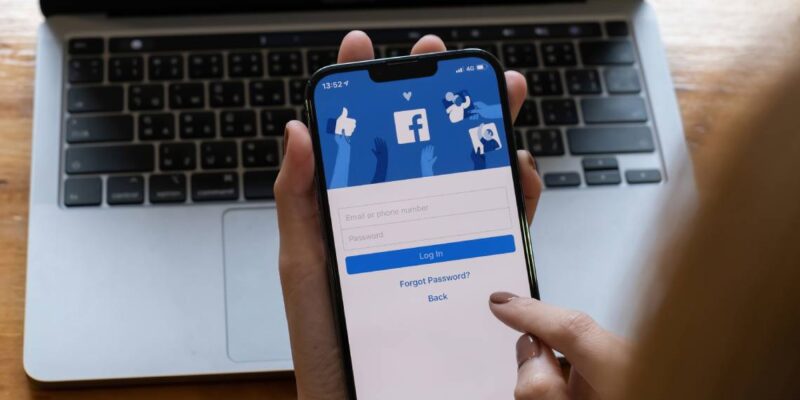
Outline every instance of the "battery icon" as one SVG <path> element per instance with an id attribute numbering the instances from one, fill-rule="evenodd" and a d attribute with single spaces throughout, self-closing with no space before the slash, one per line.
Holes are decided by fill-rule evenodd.
<path id="1" fill-rule="evenodd" d="M 480 71 L 484 69 L 484 65 L 482 64 L 478 64 L 476 67 L 477 70 Z"/>

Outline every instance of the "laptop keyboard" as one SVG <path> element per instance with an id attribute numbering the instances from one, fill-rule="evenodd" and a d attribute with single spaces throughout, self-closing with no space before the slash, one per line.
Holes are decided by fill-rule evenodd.
<path id="1" fill-rule="evenodd" d="M 280 166 L 283 129 L 287 121 L 301 117 L 306 83 L 312 72 L 336 61 L 337 46 L 346 31 L 314 31 L 310 32 L 126 37 L 86 37 L 69 39 L 66 69 L 62 199 L 65 206 L 185 204 L 220 201 L 262 201 L 274 198 L 272 188 Z M 411 43 L 428 32 L 440 35 L 450 48 L 481 48 L 497 56 L 506 68 L 519 70 L 528 77 L 529 95 L 517 120 L 515 134 L 518 147 L 529 149 L 537 158 L 547 188 L 652 184 L 662 180 L 638 59 L 626 22 L 614 21 L 505 26 L 489 26 L 367 30 L 375 45 L 376 58 L 408 55 Z M 648 168 L 621 170 L 618 156 L 644 153 L 654 160 Z"/>

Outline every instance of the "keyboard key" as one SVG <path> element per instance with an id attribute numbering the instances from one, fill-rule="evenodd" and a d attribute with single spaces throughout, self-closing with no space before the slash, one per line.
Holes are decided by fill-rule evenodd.
<path id="1" fill-rule="evenodd" d="M 159 110 L 164 108 L 164 87 L 159 84 L 148 84 L 146 85 L 133 85 L 129 86 L 128 97 L 128 106 L 130 110 Z"/>
<path id="2" fill-rule="evenodd" d="M 270 109 L 270 110 L 261 110 L 261 134 L 267 136 L 283 136 L 286 124 L 290 121 L 296 118 L 296 113 L 294 109 Z"/>
<path id="3" fill-rule="evenodd" d="M 305 101 L 305 90 L 307 81 L 303 79 L 292 79 L 289 83 L 289 99 L 291 104 L 296 105 L 303 105 Z"/>
<path id="4" fill-rule="evenodd" d="M 602 92 L 599 75 L 596 70 L 572 70 L 565 73 L 567 87 L 570 93 L 579 95 L 584 94 L 598 94 Z"/>
<path id="5" fill-rule="evenodd" d="M 104 40 L 101 38 L 77 38 L 69 40 L 68 45 L 69 54 L 74 55 L 99 54 L 104 53 Z"/>
<path id="6" fill-rule="evenodd" d="M 238 177 L 236 173 L 229 172 L 225 173 L 201 173 L 193 174 L 191 179 L 192 193 L 192 199 L 197 202 L 206 201 L 215 201 L 238 200 L 239 196 L 239 190 Z"/>
<path id="7" fill-rule="evenodd" d="M 126 115 L 115 115 L 113 116 L 71 117 L 67 120 L 66 135 L 66 141 L 69 143 L 84 143 L 97 142 L 120 141 L 129 141 L 133 140 L 133 117 Z"/>
<path id="8" fill-rule="evenodd" d="M 220 125 L 221 135 L 224 137 L 251 137 L 256 135 L 257 131 L 255 111 L 249 110 L 242 110 L 240 111 L 225 111 L 220 113 Z"/>
<path id="9" fill-rule="evenodd" d="M 313 74 L 317 70 L 323 67 L 328 65 L 335 64 L 337 60 L 338 53 L 338 49 L 326 49 L 324 50 L 309 50 L 307 53 L 307 60 L 309 75 Z"/>
<path id="10" fill-rule="evenodd" d="M 228 54 L 228 75 L 231 77 L 258 77 L 263 76 L 263 60 L 261 52 L 247 52 L 245 53 L 232 53 Z"/>
<path id="11" fill-rule="evenodd" d="M 546 125 L 574 125 L 578 123 L 578 119 L 576 107 L 574 100 L 570 99 L 562 99 L 558 100 L 544 100 L 541 102 L 542 114 L 544 121 Z"/>
<path id="12" fill-rule="evenodd" d="M 584 158 L 582 161 L 582 165 L 585 171 L 605 170 L 612 169 L 618 169 L 618 163 L 616 158 L 612 157 L 602 157 L 600 158 Z"/>
<path id="13" fill-rule="evenodd" d="M 548 173 L 544 174 L 544 182 L 547 187 L 572 187 L 579 186 L 581 182 L 580 174 L 576 172 L 557 172 L 553 173 Z"/>
<path id="14" fill-rule="evenodd" d="M 529 91 L 531 96 L 558 96 L 563 94 L 563 87 L 560 73 L 556 70 L 552 70 L 548 71 L 533 71 L 528 73 Z"/>
<path id="15" fill-rule="evenodd" d="M 201 108 L 205 106 L 205 92 L 204 85 L 201 83 L 179 83 L 177 84 L 170 84 L 169 89 L 169 94 L 170 108 L 176 109 Z"/>
<path id="16" fill-rule="evenodd" d="M 541 49 L 544 66 L 575 66 L 577 62 L 574 45 L 570 42 L 559 42 L 557 43 L 542 43 Z"/>
<path id="17" fill-rule="evenodd" d="M 541 38 L 570 38 L 593 37 L 598 37 L 602 35 L 599 23 L 554 23 L 552 24 L 542 24 L 534 25 L 533 30 L 534 37 Z"/>
<path id="18" fill-rule="evenodd" d="M 585 171 L 585 177 L 587 185 L 616 185 L 621 183 L 621 178 L 620 174 L 618 170 L 598 170 L 594 171 Z"/>
<path id="19" fill-rule="evenodd" d="M 149 178 L 149 201 L 154 204 L 161 203 L 182 203 L 186 201 L 187 194 L 186 187 L 186 177 L 182 174 L 170 174 L 166 175 L 151 175 Z"/>
<path id="20" fill-rule="evenodd" d="M 514 43 L 512 44 L 506 44 L 502 46 L 503 54 L 503 63 L 506 68 L 533 67 L 537 67 L 539 63 L 535 45 L 531 43 Z"/>
<path id="21" fill-rule="evenodd" d="M 581 105 L 583 112 L 584 119 L 587 124 L 602 123 L 643 122 L 648 119 L 644 101 L 640 96 L 615 96 L 606 98 L 585 98 L 581 100 Z"/>
<path id="22" fill-rule="evenodd" d="M 524 149 L 525 147 L 525 143 L 522 131 L 519 129 L 515 129 L 514 132 L 514 137 L 515 141 L 516 149 Z"/>
<path id="23" fill-rule="evenodd" d="M 626 181 L 630 184 L 659 183 L 662 178 L 660 171 L 657 169 L 643 169 L 639 170 L 627 170 L 625 173 Z"/>
<path id="24" fill-rule="evenodd" d="M 267 63 L 269 74 L 272 76 L 278 76 L 303 75 L 303 61 L 301 53 L 298 51 L 271 51 L 268 55 L 268 59 Z"/>
<path id="25" fill-rule="evenodd" d="M 178 80 L 183 79 L 183 57 L 180 55 L 161 55 L 159 56 L 150 56 L 148 62 L 148 78 L 151 80 Z"/>
<path id="26" fill-rule="evenodd" d="M 169 113 L 165 113 L 161 114 L 139 114 L 138 134 L 139 140 L 172 140 L 175 136 L 175 119 L 173 114 Z"/>
<path id="27" fill-rule="evenodd" d="M 600 41 L 584 42 L 580 44 L 580 51 L 584 65 L 606 65 L 633 64 L 635 61 L 635 56 L 632 44 L 626 40 L 615 40 L 613 41 Z"/>
<path id="28" fill-rule="evenodd" d="M 80 147 L 71 147 L 66 150 L 65 164 L 67 174 L 103 173 L 126 172 L 139 172 L 152 171 L 154 167 L 154 146 L 147 144 L 136 144 L 132 145 L 110 146 Z"/>
<path id="29" fill-rule="evenodd" d="M 607 88 L 609 93 L 616 94 L 639 93 L 641 90 L 641 85 L 637 70 L 633 68 L 623 67 L 614 67 L 610 68 L 606 68 L 604 73 Z"/>
<path id="30" fill-rule="evenodd" d="M 70 83 L 88 83 L 101 82 L 103 79 L 103 60 L 100 58 L 76 58 L 70 60 L 68 66 L 68 79 Z"/>
<path id="31" fill-rule="evenodd" d="M 78 206 L 96 206 L 101 204 L 102 200 L 102 180 L 98 177 L 91 178 L 67 178 L 64 184 L 64 204 L 69 207 Z"/>
<path id="32" fill-rule="evenodd" d="M 605 26 L 608 36 L 616 37 L 629 36 L 629 30 L 627 22 L 623 21 L 610 21 L 606 22 Z"/>
<path id="33" fill-rule="evenodd" d="M 283 80 L 267 80 L 263 81 L 251 81 L 249 85 L 250 104 L 254 106 L 271 106 L 284 105 L 286 100 L 286 89 Z"/>
<path id="34" fill-rule="evenodd" d="M 209 85 L 209 100 L 211 107 L 239 107 L 243 106 L 245 101 L 244 88 L 244 84 L 241 82 L 211 82 Z"/>
<path id="35" fill-rule="evenodd" d="M 277 167 L 279 164 L 279 153 L 277 140 L 249 140 L 242 143 L 242 155 L 243 165 L 246 167 Z"/>
<path id="36" fill-rule="evenodd" d="M 71 113 L 94 112 L 99 112 L 122 111 L 124 101 L 123 97 L 124 95 L 122 86 L 93 86 L 91 87 L 74 87 L 69 89 L 67 97 L 67 110 Z"/>
<path id="37" fill-rule="evenodd" d="M 527 136 L 528 148 L 531 153 L 536 156 L 559 156 L 565 154 L 564 144 L 561 135 L 560 130 L 556 129 L 545 129 L 543 130 L 531 130 L 527 131 Z"/>
<path id="38" fill-rule="evenodd" d="M 162 171 L 185 170 L 193 170 L 196 166 L 196 147 L 194 143 L 164 143 L 159 146 L 159 167 Z"/>
<path id="39" fill-rule="evenodd" d="M 144 74 L 143 65 L 143 61 L 142 57 L 136 56 L 132 56 L 128 57 L 112 57 L 109 59 L 108 70 L 108 76 L 110 81 L 115 82 L 121 82 L 142 81 Z"/>
<path id="40" fill-rule="evenodd" d="M 622 153 L 653 152 L 655 148 L 651 131 L 649 127 L 617 127 L 613 128 L 575 128 L 567 131 L 567 138 L 570 150 L 572 154 L 589 154 Z"/>
<path id="41" fill-rule="evenodd" d="M 144 203 L 144 178 L 141 176 L 116 176 L 114 177 L 109 177 L 107 183 L 107 202 L 109 205 L 140 204 Z"/>
<path id="42" fill-rule="evenodd" d="M 179 129 L 181 138 L 186 139 L 208 138 L 212 138 L 216 136 L 216 124 L 214 112 L 186 112 L 180 114 L 180 125 Z"/>
<path id="43" fill-rule="evenodd" d="M 244 173 L 244 195 L 246 199 L 270 199 L 274 197 L 273 188 L 275 181 L 277 177 L 278 171 L 250 171 Z"/>
<path id="44" fill-rule="evenodd" d="M 536 102 L 532 100 L 525 100 L 515 122 L 515 126 L 535 126 L 539 125 L 538 111 L 537 109 Z"/>
<path id="45" fill-rule="evenodd" d="M 190 79 L 198 79 L 221 78 L 223 74 L 223 64 L 222 55 L 218 53 L 212 54 L 191 54 L 188 59 L 188 71 Z"/>
<path id="46" fill-rule="evenodd" d="M 224 142 L 205 142 L 201 144 L 201 164 L 204 169 L 215 169 L 236 168 L 238 164 L 237 157 L 237 147 L 235 142 L 231 141 Z"/>

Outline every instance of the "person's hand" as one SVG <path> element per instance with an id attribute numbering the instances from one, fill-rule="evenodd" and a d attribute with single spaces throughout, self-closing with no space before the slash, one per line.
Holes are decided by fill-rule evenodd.
<path id="1" fill-rule="evenodd" d="M 310 134 L 305 125 L 298 121 L 291 121 L 286 125 L 283 163 L 274 188 L 276 198 L 280 236 L 279 267 L 290 336 L 299 399 L 340 399 L 346 397 L 345 375 L 337 339 L 327 273 L 326 257 L 314 184 L 314 159 Z M 532 220 L 542 186 L 532 157 L 528 151 L 518 151 L 517 154 L 528 222 Z M 373 45 L 365 33 L 354 30 L 344 38 L 338 54 L 338 63 L 373 59 Z M 525 98 L 527 89 L 524 77 L 520 73 L 508 71 L 506 75 L 508 99 L 513 118 L 517 115 Z M 414 45 L 411 54 L 445 51 L 445 45 L 438 37 L 429 35 L 422 38 Z"/>
<path id="2" fill-rule="evenodd" d="M 518 378 L 514 394 L 517 400 L 529 400 L 606 399 L 614 397 L 621 376 L 627 365 L 630 354 L 629 343 L 598 326 L 590 317 L 581 312 L 566 310 L 526 297 L 519 297 L 510 293 L 498 292 L 490 296 L 490 308 L 496 317 L 513 329 L 524 333 L 516 343 Z M 571 365 L 570 377 L 565 380 L 560 366 L 554 354 L 553 349 L 564 355 Z"/>

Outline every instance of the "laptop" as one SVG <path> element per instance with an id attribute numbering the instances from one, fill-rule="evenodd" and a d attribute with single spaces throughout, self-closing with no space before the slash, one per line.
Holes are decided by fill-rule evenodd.
<path id="1" fill-rule="evenodd" d="M 542 300 L 587 312 L 604 326 L 625 335 L 636 305 L 637 278 L 647 270 L 646 255 L 658 236 L 653 224 L 676 183 L 694 185 L 689 174 L 679 179 L 677 174 L 689 161 L 678 108 L 653 9 L 639 0 L 535 1 L 423 1 L 309 0 L 288 2 L 139 0 L 135 1 L 40 0 L 45 19 L 38 34 L 32 157 L 24 351 L 24 369 L 33 380 L 44 383 L 150 380 L 244 374 L 291 373 L 292 361 L 277 266 L 278 236 L 272 186 L 280 167 L 283 129 L 286 121 L 301 117 L 307 78 L 318 68 L 335 62 L 339 41 L 351 28 L 368 31 L 380 58 L 407 54 L 415 40 L 428 32 L 437 34 L 452 48 L 482 48 L 496 55 L 505 67 L 518 70 L 529 78 L 529 96 L 516 123 L 517 144 L 535 154 L 545 186 L 533 226 L 533 243 Z"/>

